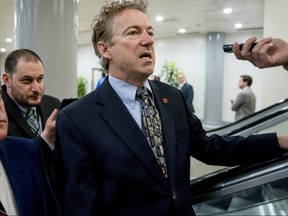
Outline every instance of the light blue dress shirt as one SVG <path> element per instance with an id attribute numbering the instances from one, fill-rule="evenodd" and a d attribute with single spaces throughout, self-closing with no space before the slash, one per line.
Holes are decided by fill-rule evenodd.
<path id="1" fill-rule="evenodd" d="M 137 86 L 135 86 L 131 84 L 118 79 L 110 75 L 109 74 L 108 80 L 110 84 L 122 101 L 127 108 L 130 113 L 140 128 L 142 129 L 141 109 L 141 107 L 140 103 L 137 98 L 136 95 Z M 148 81 L 147 82 L 147 79 L 143 85 L 147 88 L 148 88 L 152 95 L 152 91 Z"/>

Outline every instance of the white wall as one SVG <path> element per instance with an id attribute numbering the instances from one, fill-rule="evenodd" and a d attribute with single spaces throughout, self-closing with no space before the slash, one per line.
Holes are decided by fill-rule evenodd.
<path id="1" fill-rule="evenodd" d="M 94 86 L 92 89 L 92 69 L 95 68 L 101 68 L 101 66 L 99 64 L 99 60 L 95 54 L 94 51 L 92 44 L 90 45 L 84 46 L 80 46 L 78 47 L 77 62 L 77 72 L 78 76 L 82 76 L 86 77 L 87 81 L 88 81 L 87 86 L 87 93 L 92 92 L 90 91 L 94 89 Z M 95 79 L 97 80 L 101 77 L 101 73 L 99 72 L 100 73 L 95 73 Z"/>
<path id="2" fill-rule="evenodd" d="M 170 62 L 175 62 L 177 67 L 185 74 L 188 82 L 193 85 L 194 91 L 194 99 L 193 104 L 196 112 L 198 116 L 203 117 L 204 109 L 205 80 L 205 61 L 206 39 L 204 35 L 200 36 L 195 36 L 166 39 L 157 40 L 155 44 L 156 54 L 156 58 L 155 75 L 160 75 L 162 67 L 166 59 Z"/>

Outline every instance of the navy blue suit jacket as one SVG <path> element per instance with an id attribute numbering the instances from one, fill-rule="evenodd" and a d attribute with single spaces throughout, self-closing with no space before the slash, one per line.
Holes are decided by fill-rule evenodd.
<path id="1" fill-rule="evenodd" d="M 165 178 L 143 133 L 117 94 L 110 85 L 106 78 L 100 88 L 74 102 L 58 112 L 57 119 L 57 166 L 59 170 L 58 176 L 63 210 L 63 215 L 81 215 L 90 216 L 99 214 L 106 215 L 194 215 L 191 202 L 190 179 L 190 155 L 208 164 L 223 165 L 234 165 L 257 162 L 279 156 L 283 153 L 278 144 L 276 134 L 271 134 L 247 137 L 237 137 L 223 138 L 217 135 L 207 137 L 199 119 L 189 111 L 187 104 L 180 90 L 164 83 L 156 81 L 150 82 L 155 102 L 161 116 L 163 128 L 164 149 L 168 172 L 168 179 Z"/>
<path id="2" fill-rule="evenodd" d="M 55 197 L 48 179 L 44 165 L 41 151 L 39 147 L 35 142 L 35 140 L 15 137 L 8 137 L 0 142 L 0 157 L 7 174 L 16 202 L 16 203 L 20 216 L 55 216 L 60 215 L 60 210 L 58 202 Z"/>
<path id="3" fill-rule="evenodd" d="M 188 106 L 191 112 L 193 113 L 195 112 L 193 104 L 194 94 L 193 86 L 187 83 L 186 83 L 182 86 L 181 90 L 188 104 Z"/>

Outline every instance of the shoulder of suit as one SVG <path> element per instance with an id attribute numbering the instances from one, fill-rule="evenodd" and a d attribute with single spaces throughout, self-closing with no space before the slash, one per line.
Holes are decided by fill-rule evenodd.
<path id="1" fill-rule="evenodd" d="M 12 155 L 21 154 L 23 158 L 27 157 L 31 157 L 28 155 L 33 154 L 35 153 L 33 152 L 39 152 L 39 146 L 36 141 L 35 139 L 32 139 L 21 137 L 7 136 L 6 138 L 2 140 L 0 144 L 3 145 L 3 146 L 8 153 L 11 152 Z"/>

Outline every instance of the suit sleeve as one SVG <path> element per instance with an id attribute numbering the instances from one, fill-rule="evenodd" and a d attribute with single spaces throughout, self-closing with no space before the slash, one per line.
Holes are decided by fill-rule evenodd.
<path id="1" fill-rule="evenodd" d="M 245 165 L 249 165 L 273 159 L 280 157 L 287 152 L 280 148 L 277 137 L 276 133 L 268 133 L 264 134 L 252 135 L 247 137 L 241 136 L 233 136 L 225 137 L 214 134 L 210 136 L 207 136 L 206 131 L 202 127 L 202 125 L 200 121 L 197 117 L 193 115 L 190 121 L 191 127 L 190 136 L 191 140 L 190 145 L 190 154 L 197 159 L 207 164 L 211 165 L 230 166 Z"/>
<path id="2" fill-rule="evenodd" d="M 232 105 L 231 109 L 234 111 L 240 110 L 239 109 L 245 101 L 245 95 L 241 93 L 239 93 L 236 98 Z"/>
<path id="3" fill-rule="evenodd" d="M 97 200 L 100 192 L 97 186 L 101 180 L 98 177 L 91 153 L 86 145 L 85 146 L 84 138 L 79 135 L 78 129 L 63 111 L 60 110 L 57 115 L 57 137 L 56 146 L 57 176 L 56 180 L 59 194 L 60 204 L 64 215 L 91 215 L 95 214 L 95 209 L 101 205 L 101 201 Z M 63 127 L 59 128 L 59 125 L 66 125 Z M 77 197 L 81 197 L 81 199 L 77 199 Z"/>

